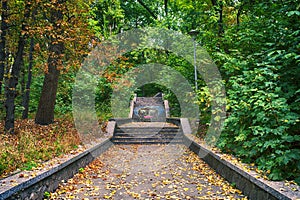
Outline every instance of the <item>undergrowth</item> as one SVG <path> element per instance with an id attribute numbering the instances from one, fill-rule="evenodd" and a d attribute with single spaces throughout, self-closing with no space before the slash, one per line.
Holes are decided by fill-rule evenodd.
<path id="1" fill-rule="evenodd" d="M 44 126 L 36 125 L 33 120 L 17 120 L 15 125 L 16 133 L 12 135 L 8 134 L 0 133 L 0 177 L 5 177 L 10 173 L 18 169 L 25 170 L 29 170 L 38 166 L 38 164 L 51 159 L 51 158 L 59 156 L 77 148 L 80 143 L 80 139 L 72 121 L 65 119 L 58 119 L 52 125 Z M 0 130 L 3 130 L 3 121 L 0 121 Z"/>

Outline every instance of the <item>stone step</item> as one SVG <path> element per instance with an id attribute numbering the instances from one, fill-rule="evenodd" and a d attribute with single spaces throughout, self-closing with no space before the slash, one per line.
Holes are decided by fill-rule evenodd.
<path id="1" fill-rule="evenodd" d="M 122 133 L 118 132 L 120 133 L 115 133 L 114 136 L 123 137 L 128 137 L 126 136 L 135 137 L 143 137 L 148 136 L 165 137 L 169 137 L 174 136 L 178 135 L 176 136 L 183 135 L 179 132 L 170 132 L 166 133 L 156 132 L 130 132 Z"/>
<path id="2" fill-rule="evenodd" d="M 181 139 L 184 137 L 181 135 L 173 135 L 164 137 L 154 136 L 143 136 L 137 137 L 123 136 L 119 137 L 121 136 L 116 136 L 111 139 L 116 140 L 162 140 L 166 139 L 167 140 L 177 139 Z"/>
<path id="3" fill-rule="evenodd" d="M 160 97 L 137 97 L 136 100 L 135 104 L 138 105 L 148 105 L 146 106 L 155 105 L 160 105 L 164 104 L 164 102 L 162 98 Z"/>
<path id="4" fill-rule="evenodd" d="M 182 138 L 182 134 L 158 134 L 160 135 L 156 134 L 151 135 L 149 134 L 145 135 L 141 134 L 135 135 L 137 134 L 129 134 L 125 133 L 127 134 L 120 134 L 120 135 L 118 134 L 113 137 L 116 138 Z"/>
<path id="5" fill-rule="evenodd" d="M 168 143 L 177 144 L 183 144 L 183 142 L 181 141 L 114 141 L 116 142 L 112 142 L 116 145 L 134 144 L 146 145 L 157 144 L 170 144 Z"/>
<path id="6" fill-rule="evenodd" d="M 117 126 L 121 128 L 132 127 L 141 128 L 145 127 L 162 128 L 178 128 L 178 126 L 174 124 L 166 122 L 130 122 L 128 123 L 124 123 L 120 125 Z M 118 121 L 117 124 L 119 124 Z"/>
<path id="7" fill-rule="evenodd" d="M 156 144 L 170 144 L 168 143 L 177 144 L 183 144 L 183 142 L 181 141 L 114 141 L 116 142 L 112 142 L 117 145 L 133 144 L 147 145 Z"/>
<path id="8" fill-rule="evenodd" d="M 151 134 L 156 133 L 172 133 L 172 132 L 176 133 L 180 132 L 180 129 L 176 128 L 166 128 L 162 129 L 154 128 L 117 128 L 115 131 L 115 133 L 153 133 Z"/>
<path id="9" fill-rule="evenodd" d="M 183 142 L 182 138 L 170 138 L 166 139 L 152 138 L 119 138 L 112 138 L 111 141 L 115 144 L 160 144 L 177 143 L 175 144 L 181 143 Z"/>
<path id="10" fill-rule="evenodd" d="M 157 144 L 178 143 L 182 143 L 183 137 L 181 130 L 177 125 L 171 123 L 165 122 L 130 122 L 117 125 L 114 135 L 111 141 L 116 144 Z"/>
<path id="11" fill-rule="evenodd" d="M 164 138 L 156 137 L 114 137 L 111 139 L 115 141 L 116 140 L 132 141 L 139 140 L 152 141 L 159 140 L 157 141 L 168 140 L 180 140 L 184 137 L 181 136 L 179 137 L 162 137 Z"/>

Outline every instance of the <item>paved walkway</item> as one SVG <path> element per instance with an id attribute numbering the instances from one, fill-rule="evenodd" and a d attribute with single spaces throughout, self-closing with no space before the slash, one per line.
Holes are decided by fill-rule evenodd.
<path id="1" fill-rule="evenodd" d="M 139 199 L 246 199 L 239 190 L 233 188 L 232 186 L 216 173 L 196 155 L 190 151 L 183 145 L 115 145 L 97 159 L 92 163 L 71 179 L 64 183 L 62 183 L 56 192 L 51 194 L 51 199 L 114 199 L 118 200 Z"/>

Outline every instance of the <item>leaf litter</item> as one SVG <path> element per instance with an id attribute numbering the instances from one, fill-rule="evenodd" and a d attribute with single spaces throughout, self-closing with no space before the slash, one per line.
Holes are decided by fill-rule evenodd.
<path id="1" fill-rule="evenodd" d="M 74 177 L 61 183 L 56 191 L 50 194 L 50 199 L 110 199 L 123 200 L 132 199 L 242 199 L 244 200 L 248 198 L 243 195 L 241 191 L 235 188 L 206 164 L 205 162 L 183 145 L 170 145 L 115 145 L 101 155 L 85 168 L 80 170 Z"/>

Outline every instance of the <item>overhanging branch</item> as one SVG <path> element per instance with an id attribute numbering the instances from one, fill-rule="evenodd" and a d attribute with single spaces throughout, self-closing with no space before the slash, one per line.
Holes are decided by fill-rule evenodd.
<path id="1" fill-rule="evenodd" d="M 157 19 L 157 17 L 147 5 L 141 0 L 137 0 L 150 14 L 154 19 Z"/>

